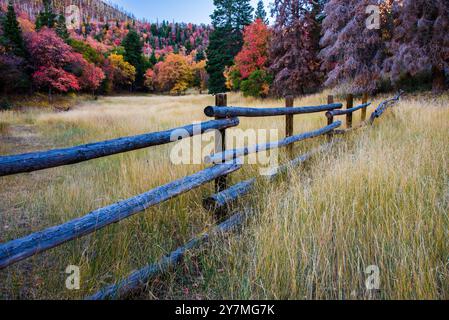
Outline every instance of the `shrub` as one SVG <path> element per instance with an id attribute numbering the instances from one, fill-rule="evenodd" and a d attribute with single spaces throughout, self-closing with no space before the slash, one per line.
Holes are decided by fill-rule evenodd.
<path id="1" fill-rule="evenodd" d="M 241 86 L 241 91 L 243 92 L 244 96 L 248 96 L 266 98 L 268 95 L 270 89 L 270 85 L 272 78 L 266 71 L 262 70 L 256 70 L 251 74 L 247 80 L 242 81 Z"/>

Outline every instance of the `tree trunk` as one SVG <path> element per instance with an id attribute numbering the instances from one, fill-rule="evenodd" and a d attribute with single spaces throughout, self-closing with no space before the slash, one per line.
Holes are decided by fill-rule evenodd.
<path id="1" fill-rule="evenodd" d="M 444 71 L 437 67 L 433 67 L 433 80 L 432 91 L 435 93 L 439 93 L 443 92 L 446 88 L 446 80 L 445 76 Z"/>

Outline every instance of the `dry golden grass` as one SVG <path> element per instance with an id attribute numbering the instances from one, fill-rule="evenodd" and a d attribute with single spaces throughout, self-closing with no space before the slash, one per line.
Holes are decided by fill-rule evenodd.
<path id="1" fill-rule="evenodd" d="M 372 128 L 351 134 L 328 155 L 320 156 L 271 185 L 261 182 L 255 194 L 246 198 L 246 205 L 254 208 L 254 214 L 244 230 L 223 239 L 216 239 L 196 258 L 196 251 L 175 272 L 151 283 L 143 298 L 195 298 L 356 299 L 375 298 L 398 299 L 449 299 L 449 220 L 449 150 L 448 95 L 437 98 L 422 95 L 408 98 Z M 201 200 L 213 191 L 210 184 L 116 225 L 0 271 L 0 298 L 80 298 L 127 275 L 130 271 L 152 262 L 214 223 L 210 214 L 201 208 Z M 163 146 L 36 173 L 0 178 L 0 243 L 81 216 L 90 211 L 145 191 L 197 171 L 202 166 L 174 166 L 168 159 L 171 146 Z M 205 106 L 213 104 L 213 96 L 168 97 L 139 96 L 103 98 L 94 102 L 86 102 L 70 112 L 58 113 L 42 110 L 0 112 L 0 123 L 8 124 L 8 131 L 0 134 L 0 154 L 6 154 L 60 147 L 166 129 L 206 119 L 202 112 Z M 379 265 L 381 272 L 381 290 L 374 293 L 365 291 L 365 268 L 370 265 Z M 323 126 L 326 122 L 323 115 L 295 116 L 295 131 L 300 132 Z M 64 289 L 67 265 L 79 265 L 82 272 L 81 290 L 73 292 Z M 284 118 L 243 119 L 240 128 L 284 128 Z M 282 106 L 282 101 L 267 100 L 263 102 L 232 94 L 228 105 L 251 106 Z M 295 105 L 313 105 L 325 102 L 326 92 L 298 100 Z M 325 140 L 318 140 L 297 145 L 295 150 L 298 154 Z M 236 182 L 254 173 L 249 169 L 233 175 L 232 180 Z"/>

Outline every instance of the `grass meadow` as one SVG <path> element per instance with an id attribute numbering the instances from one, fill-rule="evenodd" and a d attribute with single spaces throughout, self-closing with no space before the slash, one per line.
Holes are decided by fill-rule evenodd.
<path id="1" fill-rule="evenodd" d="M 253 193 L 235 205 L 235 210 L 252 211 L 248 222 L 241 230 L 212 240 L 207 246 L 189 253 L 184 263 L 170 273 L 153 280 L 137 299 L 449 299 L 449 94 L 437 97 L 427 94 L 407 96 L 373 126 L 347 135 L 329 153 L 316 156 L 308 163 L 271 183 L 261 180 Z M 80 299 L 127 276 L 130 272 L 158 259 L 216 223 L 213 215 L 202 208 L 202 199 L 213 193 L 213 182 L 205 186 L 88 236 L 66 244 L 0 271 L 0 299 Z M 81 216 L 91 211 L 196 172 L 205 165 L 173 165 L 169 160 L 171 144 L 109 157 L 71 166 L 0 178 L 0 242 L 5 242 Z M 171 97 L 143 96 L 104 97 L 96 101 L 84 101 L 68 112 L 55 112 L 42 107 L 0 112 L 0 154 L 4 155 L 63 147 L 173 128 L 205 119 L 203 108 L 214 103 L 214 98 L 206 95 Z M 299 133 L 327 125 L 324 114 L 295 116 L 295 132 Z M 241 129 L 258 128 L 278 128 L 283 134 L 285 122 L 283 117 L 254 119 L 241 119 Z M 247 99 L 238 94 L 230 94 L 228 104 L 234 106 L 283 106 L 284 101 Z M 81 271 L 81 290 L 71 292 L 65 288 L 66 267 L 77 264 Z M 378 265 L 380 272 L 380 290 L 366 291 L 367 266 Z M 297 99 L 295 105 L 313 105 L 325 103 L 328 92 Z M 299 155 L 327 141 L 322 138 L 295 145 L 295 154 Z M 258 174 L 256 168 L 249 166 L 231 176 L 232 183 Z M 383 100 L 384 96 L 375 98 L 371 111 Z M 359 111 L 354 118 L 355 125 L 360 119 Z"/>

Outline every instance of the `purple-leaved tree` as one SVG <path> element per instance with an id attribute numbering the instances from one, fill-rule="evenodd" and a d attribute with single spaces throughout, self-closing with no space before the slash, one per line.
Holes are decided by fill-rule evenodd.
<path id="1" fill-rule="evenodd" d="M 373 93 L 377 91 L 382 75 L 382 68 L 386 57 L 386 34 L 388 34 L 387 25 L 381 23 L 379 28 L 375 28 L 371 23 L 370 14 L 367 10 L 368 6 L 378 4 L 377 0 L 362 0 L 358 1 L 344 0 L 330 0 L 325 6 L 325 18 L 323 22 L 323 26 L 321 42 L 322 49 L 319 56 L 322 61 L 322 69 L 327 73 L 325 84 L 327 86 L 345 85 L 347 90 L 356 94 L 364 92 Z M 381 17 L 380 21 L 388 21 Z"/>
<path id="2" fill-rule="evenodd" d="M 274 0 L 272 11 L 276 18 L 270 45 L 270 63 L 269 70 L 274 76 L 274 80 L 272 86 L 272 93 L 277 96 L 281 97 L 287 95 L 296 95 L 314 91 L 320 87 L 322 75 L 320 69 L 320 62 L 318 58 L 319 45 L 320 25 L 317 18 L 321 10 L 321 1 L 305 0 Z"/>
<path id="3" fill-rule="evenodd" d="M 393 6 L 394 28 L 393 37 L 389 47 L 391 56 L 385 63 L 384 69 L 385 75 L 389 77 L 394 84 L 400 80 L 407 77 L 415 77 L 424 74 L 432 75 L 433 83 L 433 90 L 437 92 L 444 90 L 446 85 L 445 83 L 449 72 L 449 0 L 404 0 L 395 2 Z"/>

